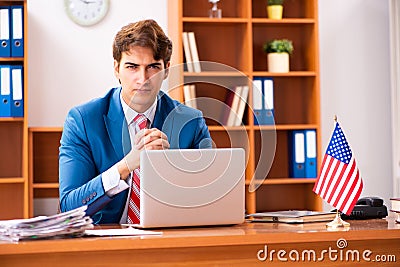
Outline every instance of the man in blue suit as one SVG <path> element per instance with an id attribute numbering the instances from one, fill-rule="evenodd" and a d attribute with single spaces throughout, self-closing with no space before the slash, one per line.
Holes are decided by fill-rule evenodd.
<path id="1" fill-rule="evenodd" d="M 93 219 L 95 223 L 126 223 L 132 171 L 139 167 L 139 151 L 174 148 L 210 148 L 212 144 L 209 132 L 201 112 L 179 103 L 160 91 L 162 82 L 168 75 L 172 50 L 172 43 L 154 20 L 144 20 L 124 26 L 116 35 L 113 43 L 114 73 L 122 86 L 111 89 L 106 95 L 71 109 L 65 121 L 59 153 L 60 210 L 64 212 L 85 205 L 89 206 L 87 212 Z M 147 118 L 147 129 L 140 131 L 134 119 L 140 113 Z"/>

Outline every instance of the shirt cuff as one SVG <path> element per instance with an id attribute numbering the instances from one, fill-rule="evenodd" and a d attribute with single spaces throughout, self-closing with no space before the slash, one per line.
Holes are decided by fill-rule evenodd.
<path id="1" fill-rule="evenodd" d="M 129 188 L 129 185 L 124 181 L 120 179 L 120 175 L 118 171 L 118 169 L 116 165 L 115 165 L 104 172 L 103 171 L 102 177 L 102 181 L 104 189 L 104 190 L 109 197 L 111 197 Z"/>

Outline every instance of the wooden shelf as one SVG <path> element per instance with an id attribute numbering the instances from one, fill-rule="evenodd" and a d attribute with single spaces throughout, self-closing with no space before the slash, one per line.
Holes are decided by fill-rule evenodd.
<path id="1" fill-rule="evenodd" d="M 318 128 L 318 124 L 289 124 L 287 125 L 256 125 L 228 126 L 208 126 L 210 132 L 211 131 L 245 131 L 253 129 L 257 131 L 258 130 L 295 130 L 310 129 L 314 129 Z"/>
<path id="2" fill-rule="evenodd" d="M 267 178 L 261 183 L 264 185 L 275 185 L 294 184 L 314 184 L 316 180 L 315 178 L 278 178 L 270 179 L 272 178 Z M 245 185 L 249 185 L 251 181 L 247 180 L 246 181 Z"/>
<path id="3" fill-rule="evenodd" d="M 249 95 L 242 126 L 238 127 L 225 127 L 214 121 L 206 118 L 220 118 L 221 112 L 216 105 L 198 103 L 198 108 L 203 111 L 209 126 L 210 133 L 216 147 L 243 147 L 248 157 L 246 172 L 246 184 L 250 185 L 251 177 L 266 178 L 255 192 L 246 192 L 246 212 L 256 212 L 260 210 L 290 209 L 294 208 L 322 210 L 322 201 L 311 191 L 316 178 L 293 178 L 289 176 L 289 166 L 290 158 L 289 151 L 291 130 L 315 129 L 317 134 L 317 163 L 321 160 L 320 140 L 321 136 L 320 115 L 320 106 L 318 36 L 318 0 L 300 0 L 284 2 L 284 18 L 280 20 L 267 19 L 266 1 L 246 0 L 223 1 L 219 3 L 222 13 L 222 19 L 211 19 L 205 16 L 210 7 L 204 0 L 170 0 L 169 5 L 169 33 L 177 49 L 172 60 L 172 64 L 184 63 L 184 53 L 182 43 L 182 32 L 195 32 L 200 62 L 213 62 L 234 68 L 230 71 L 210 71 L 202 66 L 202 72 L 198 73 L 182 72 L 179 80 L 184 84 L 195 84 L 197 98 L 217 100 L 215 103 L 224 103 L 228 89 L 240 85 L 247 84 L 251 89 L 251 82 L 255 76 L 272 78 L 274 82 L 274 105 L 275 125 L 255 125 L 252 110 L 252 89 Z M 266 56 L 262 49 L 264 42 L 276 38 L 286 38 L 292 40 L 296 51 L 290 57 L 290 73 L 274 73 L 268 72 Z M 260 150 L 269 150 L 276 152 L 270 159 Z M 173 96 L 183 102 L 183 92 L 178 92 Z M 266 162 L 273 162 L 270 169 L 264 166 Z M 269 141 L 276 142 L 276 148 Z"/>
<path id="4" fill-rule="evenodd" d="M 25 39 L 23 57 L 0 57 L 0 64 L 5 65 L 22 66 L 23 96 L 23 117 L 0 117 L 0 145 L 1 149 L 0 158 L 0 204 L 0 220 L 28 218 L 29 191 L 28 182 L 28 124 L 27 120 L 28 106 L 28 54 L 27 43 L 28 29 L 27 25 L 28 19 L 27 4 L 27 0 L 15 1 L 0 1 L 0 6 L 23 6 L 23 38 Z M 11 16 L 9 16 L 10 36 L 10 45 L 11 45 L 12 30 L 11 32 L 12 23 Z"/>
<path id="5" fill-rule="evenodd" d="M 24 118 L 17 117 L 13 118 L 15 117 L 0 117 L 0 122 L 24 122 Z"/>
<path id="6" fill-rule="evenodd" d="M 30 196 L 30 201 L 29 210 L 30 216 L 34 216 L 35 212 L 33 206 L 33 202 L 34 198 L 51 198 L 58 197 L 58 190 L 59 186 L 58 179 L 58 151 L 60 143 L 60 140 L 63 128 L 61 127 L 29 127 L 29 174 Z"/>
<path id="7" fill-rule="evenodd" d="M 0 62 L 23 62 L 24 60 L 24 58 L 16 57 L 9 57 L 3 58 L 5 57 L 1 58 L 0 57 Z M 10 2 L 8 1 L 0 1 L 1 2 Z"/>
<path id="8" fill-rule="evenodd" d="M 34 183 L 33 186 L 34 189 L 58 189 L 59 187 L 59 183 Z M 58 177 L 55 177 L 54 180 L 58 180 Z"/>
<path id="9" fill-rule="evenodd" d="M 247 23 L 248 21 L 248 19 L 244 18 L 224 18 L 218 19 L 218 18 L 198 17 L 185 17 L 181 19 L 183 20 L 182 21 L 186 23 L 205 23 L 220 24 L 224 24 Z"/>
<path id="10" fill-rule="evenodd" d="M 243 131 L 250 130 L 251 127 L 249 126 L 208 126 L 210 132 L 211 131 Z"/>
<path id="11" fill-rule="evenodd" d="M 272 77 L 314 77 L 318 74 L 316 72 L 312 71 L 291 71 L 287 73 L 274 73 L 261 71 L 257 71 L 252 73 L 253 76 Z"/>
<path id="12" fill-rule="evenodd" d="M 267 18 L 253 18 L 252 21 L 252 23 L 267 24 L 312 24 L 316 23 L 316 20 L 314 19 L 309 19 L 303 18 L 299 19 L 295 18 L 284 18 L 280 20 L 269 19 Z"/>
<path id="13" fill-rule="evenodd" d="M 22 184 L 26 182 L 26 179 L 22 177 L 0 177 L 0 184 L 15 184 L 22 183 Z"/>
<path id="14" fill-rule="evenodd" d="M 310 129 L 314 129 L 318 128 L 318 125 L 314 124 L 288 124 L 286 125 L 276 125 L 272 126 L 264 125 L 255 125 L 254 128 L 256 130 L 295 130 Z"/>
<path id="15" fill-rule="evenodd" d="M 62 132 L 63 127 L 29 127 L 29 132 L 33 133 L 34 132 L 40 133 L 40 132 L 44 133 L 48 132 L 52 132 L 57 133 Z"/>
<path id="16" fill-rule="evenodd" d="M 233 72 L 225 71 L 227 72 L 221 71 L 203 71 L 198 73 L 192 72 L 184 72 L 184 76 L 187 77 L 241 77 L 246 76 L 246 74 L 241 72 Z"/>

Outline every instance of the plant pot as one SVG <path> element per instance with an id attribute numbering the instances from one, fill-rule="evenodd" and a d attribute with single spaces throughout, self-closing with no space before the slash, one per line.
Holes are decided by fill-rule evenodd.
<path id="1" fill-rule="evenodd" d="M 284 73 L 289 72 L 289 54 L 287 53 L 268 53 L 267 57 L 268 59 L 268 71 L 271 72 L 280 73 Z"/>
<path id="2" fill-rule="evenodd" d="M 271 6 L 267 6 L 267 8 L 268 18 L 273 19 L 282 19 L 283 10 L 283 6 L 281 5 L 269 5 Z"/>

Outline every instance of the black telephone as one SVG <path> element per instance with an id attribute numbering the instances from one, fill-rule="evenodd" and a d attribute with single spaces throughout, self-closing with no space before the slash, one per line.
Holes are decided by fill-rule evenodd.
<path id="1" fill-rule="evenodd" d="M 350 215 L 341 214 L 342 219 L 364 219 L 383 218 L 387 216 L 388 215 L 387 208 L 383 203 L 384 203 L 383 199 L 382 199 L 378 197 L 364 197 L 359 199 L 354 207 L 354 208 Z"/>

